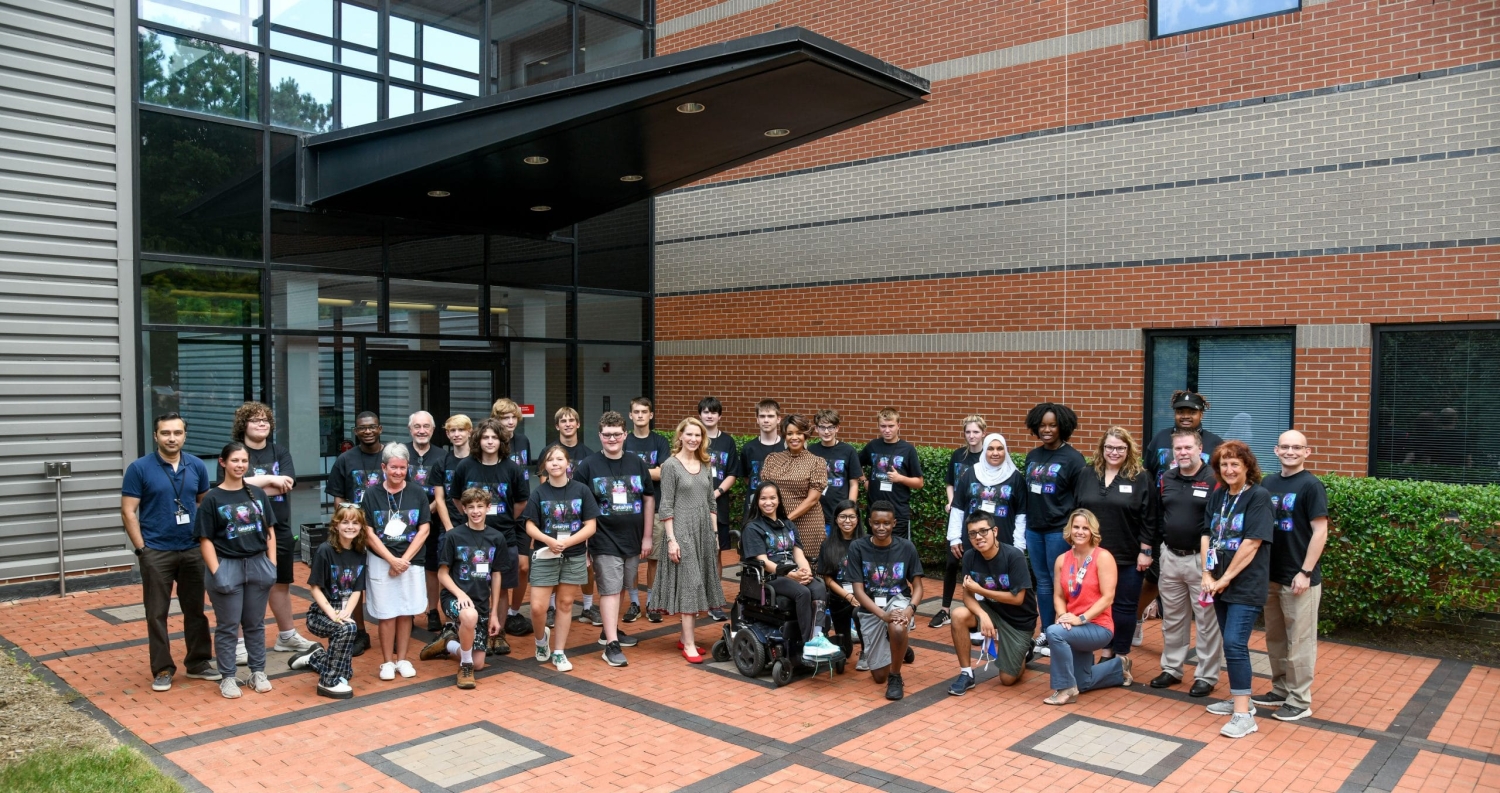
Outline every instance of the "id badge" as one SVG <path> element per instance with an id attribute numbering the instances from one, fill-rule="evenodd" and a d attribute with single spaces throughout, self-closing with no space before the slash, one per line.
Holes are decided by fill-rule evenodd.
<path id="1" fill-rule="evenodd" d="M 612 504 L 616 506 L 626 506 L 628 503 L 628 494 L 623 491 L 614 491 L 612 494 Z"/>
<path id="2" fill-rule="evenodd" d="M 399 518 L 392 518 L 386 525 L 384 529 L 384 536 L 390 538 L 394 538 L 402 536 L 407 528 L 407 524 Z"/>
<path id="3" fill-rule="evenodd" d="M 477 575 L 489 576 L 490 572 L 490 565 L 487 563 L 479 563 L 475 565 L 475 571 Z"/>
<path id="4" fill-rule="evenodd" d="M 1128 485 L 1122 484 L 1118 486 L 1119 493 L 1124 494 L 1129 494 L 1133 493 L 1133 485 Z"/>
<path id="5" fill-rule="evenodd" d="M 1216 569 L 1217 565 L 1217 549 L 1211 546 L 1208 551 L 1207 557 L 1205 563 L 1208 570 Z"/>
<path id="6" fill-rule="evenodd" d="M 1043 491 L 1042 485 L 1039 483 L 1031 483 L 1029 487 L 1030 487 L 1030 492 L 1036 494 L 1041 494 Z"/>
<path id="7" fill-rule="evenodd" d="M 888 480 L 884 480 L 880 482 L 880 487 L 879 489 L 883 492 L 891 492 L 893 489 L 893 484 Z"/>
<path id="8" fill-rule="evenodd" d="M 178 512 L 175 516 L 177 526 L 178 525 L 189 525 L 192 521 L 191 516 L 185 512 Z"/>
<path id="9" fill-rule="evenodd" d="M 996 512 L 996 503 L 992 501 L 982 501 L 980 507 L 981 511 L 990 513 L 992 514 Z"/>
<path id="10" fill-rule="evenodd" d="M 842 586 L 843 590 L 848 594 L 854 594 L 854 588 L 852 583 L 843 583 Z"/>
<path id="11" fill-rule="evenodd" d="M 884 610 L 889 602 L 889 598 L 884 596 L 880 596 L 873 599 L 875 603 L 880 609 Z"/>
<path id="12" fill-rule="evenodd" d="M 1193 489 L 1193 496 L 1196 498 L 1206 498 L 1208 494 L 1208 490 L 1204 489 Z"/>
<path id="13" fill-rule="evenodd" d="M 487 513 L 489 515 L 500 515 L 500 505 L 492 503 L 489 507 Z"/>

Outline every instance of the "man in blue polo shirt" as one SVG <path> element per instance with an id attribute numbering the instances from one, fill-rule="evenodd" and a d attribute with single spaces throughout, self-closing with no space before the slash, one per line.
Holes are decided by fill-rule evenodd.
<path id="1" fill-rule="evenodd" d="M 184 621 L 187 676 L 216 681 L 221 677 L 212 660 L 212 647 L 208 622 L 204 614 L 205 568 L 199 544 L 191 535 L 199 501 L 211 486 L 207 468 L 200 459 L 182 451 L 186 433 L 185 422 L 178 413 L 172 412 L 155 418 L 153 434 L 157 449 L 135 461 L 127 468 L 122 485 L 121 512 L 130 544 L 139 559 L 154 692 L 169 691 L 176 668 L 171 653 L 167 621 L 174 582 Z"/>

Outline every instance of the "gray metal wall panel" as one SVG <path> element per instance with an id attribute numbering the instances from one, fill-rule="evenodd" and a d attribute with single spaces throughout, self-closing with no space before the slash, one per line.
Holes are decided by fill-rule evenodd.
<path id="1" fill-rule="evenodd" d="M 119 195 L 130 188 L 118 165 L 129 158 L 129 92 L 118 82 L 130 76 L 128 38 L 128 6 L 108 0 L 0 0 L 0 580 L 57 572 L 53 487 L 42 475 L 43 460 L 69 459 L 75 476 L 64 484 L 66 544 L 70 571 L 130 564 L 118 511 L 128 405 L 133 366 L 122 366 L 122 339 L 130 339 L 130 312 L 122 312 L 119 296 L 135 275 L 120 272 L 130 261 L 131 233 Z"/>

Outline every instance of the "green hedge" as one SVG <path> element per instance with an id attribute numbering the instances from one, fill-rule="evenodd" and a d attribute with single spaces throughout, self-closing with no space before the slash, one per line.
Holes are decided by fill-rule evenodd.
<path id="1" fill-rule="evenodd" d="M 1323 560 L 1324 586 L 1319 627 L 1325 632 L 1341 626 L 1387 624 L 1472 611 L 1495 610 L 1500 590 L 1500 485 L 1453 485 L 1424 481 L 1405 481 L 1325 474 L 1321 477 L 1328 491 L 1331 530 Z M 942 477 L 952 449 L 918 446 L 927 485 L 912 496 L 913 538 L 926 565 L 941 565 L 946 543 L 945 491 Z M 744 480 L 733 491 L 735 510 L 743 509 Z M 740 446 L 755 436 L 736 436 Z M 1012 455 L 1020 467 L 1024 455 Z"/>

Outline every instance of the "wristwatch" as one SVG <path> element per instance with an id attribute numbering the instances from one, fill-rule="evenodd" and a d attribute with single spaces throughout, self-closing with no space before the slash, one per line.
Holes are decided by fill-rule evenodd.
<path id="1" fill-rule="evenodd" d="M 1145 547 L 1140 549 L 1139 553 L 1154 558 L 1154 549 L 1149 547 Z"/>
<path id="2" fill-rule="evenodd" d="M 1079 625 L 1084 625 L 1089 623 L 1089 619 L 1085 614 L 1081 614 L 1077 616 L 1080 621 Z"/>
<path id="3" fill-rule="evenodd" d="M 1310 579 L 1314 573 L 1312 571 L 1304 569 L 1299 569 L 1300 573 L 1306 576 Z"/>
<path id="4" fill-rule="evenodd" d="M 134 549 L 134 554 L 138 557 L 143 556 L 144 546 Z"/>

